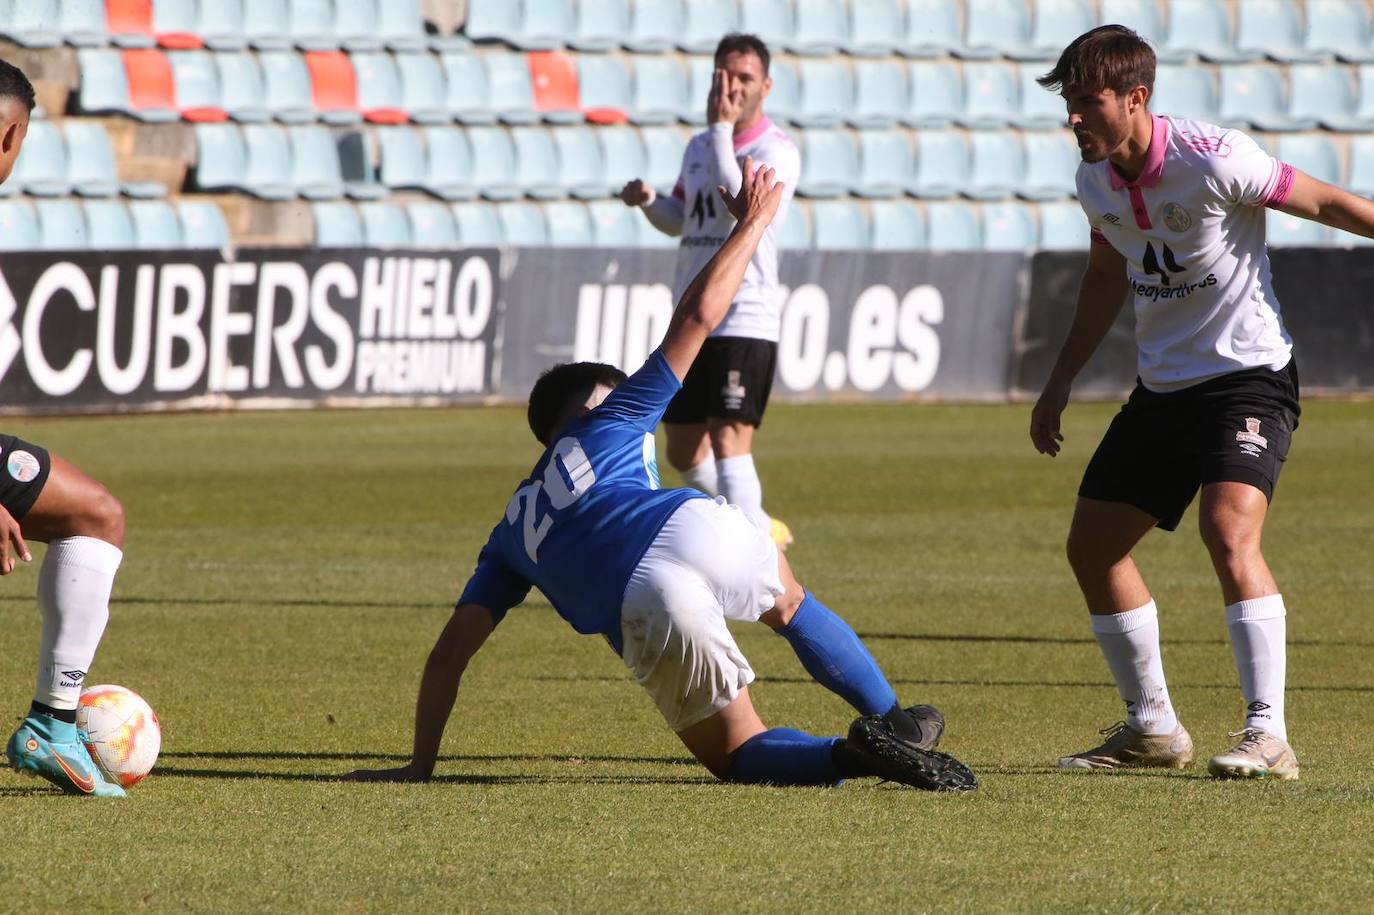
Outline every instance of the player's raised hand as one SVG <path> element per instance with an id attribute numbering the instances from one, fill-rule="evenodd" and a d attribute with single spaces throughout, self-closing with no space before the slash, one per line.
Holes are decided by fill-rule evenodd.
<path id="1" fill-rule="evenodd" d="M 1061 431 L 1061 416 L 1068 403 L 1070 390 L 1068 386 L 1051 382 L 1045 387 L 1033 408 L 1030 427 L 1030 435 L 1035 448 L 1038 452 L 1054 457 L 1061 450 L 1063 438 Z"/>
<path id="2" fill-rule="evenodd" d="M 742 96 L 730 92 L 728 71 L 717 67 L 713 72 L 711 89 L 708 94 L 707 111 L 707 120 L 709 124 L 723 123 L 736 124 L 742 112 Z"/>
<path id="3" fill-rule="evenodd" d="M 619 195 L 620 199 L 628 206 L 644 206 L 652 201 L 655 195 L 652 189 L 641 179 L 633 179 L 625 184 Z"/>
<path id="4" fill-rule="evenodd" d="M 775 170 L 771 167 L 756 167 L 751 157 L 746 157 L 743 169 L 743 180 L 738 194 L 732 196 L 723 185 L 716 188 L 727 209 L 737 222 L 743 222 L 747 220 L 760 221 L 765 225 L 772 221 L 783 197 L 784 185 L 776 180 Z"/>
<path id="5" fill-rule="evenodd" d="M 25 562 L 31 562 L 32 557 L 23 537 L 20 525 L 4 507 L 0 505 L 0 575 L 11 574 L 20 558 Z"/>

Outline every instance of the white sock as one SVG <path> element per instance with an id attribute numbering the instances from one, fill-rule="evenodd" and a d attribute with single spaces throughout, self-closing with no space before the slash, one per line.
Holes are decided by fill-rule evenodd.
<path id="1" fill-rule="evenodd" d="M 1156 735 L 1173 733 L 1178 727 L 1179 723 L 1168 694 L 1162 664 L 1156 603 L 1152 600 L 1146 605 L 1123 613 L 1106 615 L 1091 614 L 1092 628 L 1117 685 L 1119 695 L 1127 704 L 1127 723 L 1141 733 Z"/>
<path id="2" fill-rule="evenodd" d="M 108 605 L 114 579 L 122 558 L 122 550 L 106 542 L 92 537 L 76 536 L 50 541 L 38 578 L 38 606 L 43 620 L 35 701 L 59 709 L 77 708 L 84 679 L 94 656 L 109 616 Z"/>
<path id="3" fill-rule="evenodd" d="M 768 531 L 770 519 L 762 508 L 762 488 L 755 466 L 752 454 L 745 454 L 716 460 L 719 479 L 719 493 L 728 503 L 739 506 L 762 530 Z"/>
<path id="4" fill-rule="evenodd" d="M 1243 695 L 1247 704 L 1246 728 L 1261 728 L 1287 741 L 1284 701 L 1286 669 L 1286 610 L 1281 594 L 1237 602 L 1225 607 L 1225 616 Z"/>
<path id="5" fill-rule="evenodd" d="M 713 497 L 719 494 L 718 474 L 716 461 L 713 455 L 708 455 L 705 459 L 693 467 L 681 472 L 682 479 L 688 486 L 696 488 Z"/>

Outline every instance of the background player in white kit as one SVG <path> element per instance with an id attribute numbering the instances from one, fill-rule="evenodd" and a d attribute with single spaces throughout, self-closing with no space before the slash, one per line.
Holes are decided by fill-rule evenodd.
<path id="1" fill-rule="evenodd" d="M 1155 53 L 1135 32 L 1115 24 L 1089 31 L 1070 44 L 1041 85 L 1062 92 L 1081 154 L 1077 194 L 1093 230 L 1090 254 L 1071 329 L 1032 415 L 1030 434 L 1036 449 L 1053 457 L 1061 448 L 1060 420 L 1074 379 L 1110 329 L 1129 293 L 1135 307 L 1139 381 L 1085 471 L 1068 540 L 1068 557 L 1088 606 L 1094 631 L 1127 708 L 1127 720 L 1109 730 L 1102 746 L 1059 759 L 1063 768 L 1182 767 L 1192 760 L 1193 746 L 1170 701 L 1161 661 L 1156 607 L 1131 557 L 1132 548 L 1155 526 L 1173 531 L 1200 486 L 1199 527 L 1221 585 L 1227 625 L 1248 714 L 1235 747 L 1210 759 L 1209 769 L 1215 776 L 1298 778 L 1299 764 L 1288 742 L 1284 710 L 1286 606 L 1260 550 L 1263 522 L 1300 413 L 1297 374 L 1271 282 L 1265 238 L 1265 206 L 1374 238 L 1374 204 L 1311 177 L 1271 157 L 1244 133 L 1205 123 L 1155 116 L 1147 110 L 1155 74 Z"/>
<path id="2" fill-rule="evenodd" d="M 784 548 L 793 539 L 786 525 L 764 513 L 762 488 L 752 454 L 753 437 L 765 411 L 775 371 L 782 302 L 778 287 L 777 227 L 784 220 L 800 173 L 800 155 L 795 145 L 762 111 L 771 85 L 768 47 L 754 35 L 725 35 L 716 49 L 712 86 L 707 104 L 709 128 L 690 139 L 672 196 L 660 197 L 640 179 L 629 181 L 620 194 L 626 204 L 641 207 L 652 224 L 666 234 L 682 237 L 675 271 L 674 296 L 676 301 L 733 229 L 733 218 L 715 195 L 718 184 L 735 194 L 741 185 L 741 163 L 747 155 L 762 167 L 773 168 L 786 191 L 778 216 L 761 241 L 727 316 L 706 344 L 665 417 L 668 460 L 688 484 L 739 506 Z"/>

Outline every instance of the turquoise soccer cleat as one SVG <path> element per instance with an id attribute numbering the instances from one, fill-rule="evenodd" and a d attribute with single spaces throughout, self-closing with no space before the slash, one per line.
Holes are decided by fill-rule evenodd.
<path id="1" fill-rule="evenodd" d="M 6 756 L 11 766 L 18 772 L 36 775 L 50 782 L 69 794 L 105 797 L 125 797 L 126 793 L 122 787 L 110 781 L 93 761 L 76 726 L 44 716 L 30 715 L 23 720 L 8 742 Z"/>

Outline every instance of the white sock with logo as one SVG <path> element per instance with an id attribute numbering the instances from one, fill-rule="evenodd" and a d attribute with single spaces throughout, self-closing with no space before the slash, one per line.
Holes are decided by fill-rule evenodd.
<path id="1" fill-rule="evenodd" d="M 1119 695 L 1127 704 L 1127 723 L 1141 733 L 1155 735 L 1170 734 L 1178 728 L 1179 722 L 1169 697 L 1163 671 L 1156 603 L 1152 600 L 1143 606 L 1123 613 L 1103 615 L 1094 614 L 1090 617 L 1094 633 L 1116 683 Z"/>
<path id="2" fill-rule="evenodd" d="M 689 486 L 700 490 L 708 495 L 713 497 L 719 494 L 719 486 L 716 460 L 713 455 L 708 455 L 705 459 L 696 465 L 681 472 L 682 479 Z"/>
<path id="3" fill-rule="evenodd" d="M 35 701 L 57 709 L 76 709 L 84 680 L 108 621 L 110 596 L 115 575 L 122 559 L 122 550 L 97 538 L 78 536 L 51 540 L 38 575 L 38 606 L 43 621 Z"/>
<path id="4" fill-rule="evenodd" d="M 1227 605 L 1225 615 L 1243 695 L 1247 704 L 1246 728 L 1261 728 L 1287 741 L 1284 699 L 1286 671 L 1286 610 L 1281 594 L 1276 594 Z"/>
<path id="5" fill-rule="evenodd" d="M 719 493 L 728 503 L 739 506 L 762 530 L 768 531 L 770 519 L 762 508 L 762 488 L 751 453 L 720 459 L 716 461 L 719 478 Z"/>

